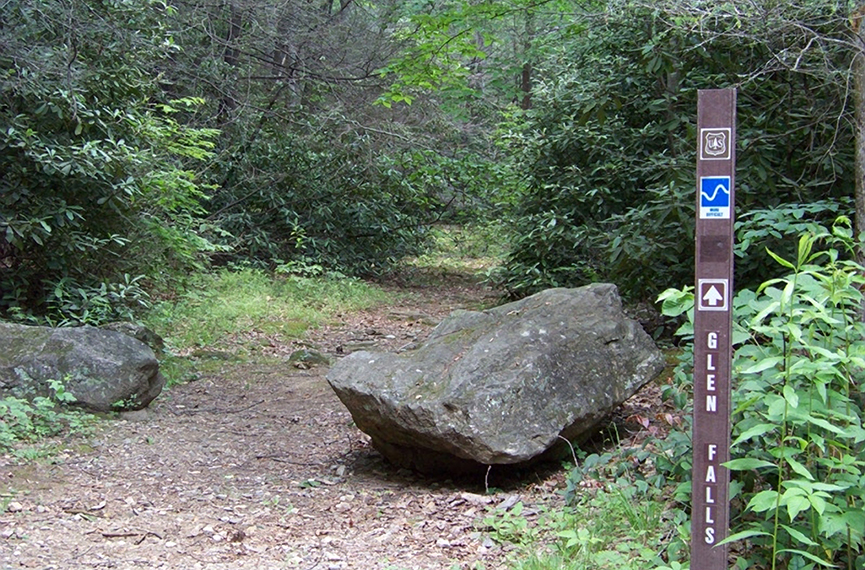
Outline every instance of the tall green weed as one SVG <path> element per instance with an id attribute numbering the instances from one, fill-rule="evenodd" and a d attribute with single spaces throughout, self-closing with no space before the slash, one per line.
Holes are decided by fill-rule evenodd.
<path id="1" fill-rule="evenodd" d="M 733 424 L 732 462 L 733 534 L 726 540 L 739 543 L 737 568 L 770 568 L 774 570 L 812 570 L 816 568 L 862 569 L 865 565 L 865 437 L 861 388 L 865 366 L 865 325 L 861 322 L 865 268 L 853 260 L 858 249 L 848 220 L 841 218 L 831 230 L 815 229 L 801 236 L 792 261 L 768 251 L 788 275 L 766 281 L 756 291 L 740 290 L 734 303 Z M 665 315 L 680 315 L 693 310 L 693 292 L 689 289 L 662 294 Z M 694 332 L 689 322 L 679 331 L 686 335 Z"/>

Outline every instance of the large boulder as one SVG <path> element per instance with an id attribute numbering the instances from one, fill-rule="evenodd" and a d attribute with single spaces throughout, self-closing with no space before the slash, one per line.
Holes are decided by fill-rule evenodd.
<path id="1" fill-rule="evenodd" d="M 144 343 L 152 349 L 157 358 L 165 354 L 165 343 L 163 338 L 147 327 L 140 324 L 126 321 L 115 321 L 100 325 L 100 328 L 117 332 L 130 336 Z"/>
<path id="2" fill-rule="evenodd" d="M 0 394 L 29 398 L 51 394 L 50 381 L 60 381 L 67 392 L 75 398 L 74 404 L 93 411 L 132 410 L 145 408 L 162 391 L 165 381 L 159 371 L 158 362 L 153 352 L 147 345 L 132 337 L 118 332 L 86 326 L 71 328 L 36 327 L 5 323 L 0 323 Z"/>
<path id="3" fill-rule="evenodd" d="M 525 299 L 481 312 L 457 311 L 438 325 L 426 342 L 401 354 L 358 352 L 345 357 L 333 367 L 326 378 L 361 430 L 371 436 L 373 446 L 396 465 L 428 472 L 464 472 L 496 464 L 521 464 L 559 455 L 566 447 L 562 440 L 577 441 L 588 436 L 604 417 L 664 369 L 664 356 L 638 323 L 624 316 L 616 287 L 609 284 L 597 284 L 575 289 L 550 289 Z"/>

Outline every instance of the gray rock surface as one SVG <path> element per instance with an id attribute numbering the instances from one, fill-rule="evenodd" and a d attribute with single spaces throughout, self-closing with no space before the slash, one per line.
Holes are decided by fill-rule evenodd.
<path id="1" fill-rule="evenodd" d="M 372 445 L 394 464 L 428 472 L 462 472 L 497 464 L 520 464 L 554 456 L 566 448 L 561 438 L 576 441 L 589 435 L 601 420 L 665 368 L 663 355 L 639 324 L 624 315 L 616 287 L 609 284 L 597 284 L 575 289 L 551 289 L 525 299 L 482 312 L 457 311 L 441 323 L 424 343 L 402 354 L 358 352 L 345 357 L 333 367 L 326 377 L 360 429 L 372 437 Z"/>
<path id="2" fill-rule="evenodd" d="M 144 343 L 123 333 L 86 326 L 71 328 L 34 327 L 0 322 L 0 395 L 12 395 L 28 398 L 51 393 L 49 382 L 55 380 L 62 382 L 67 392 L 75 397 L 75 404 L 93 411 L 134 410 L 145 408 L 161 391 L 166 381 L 160 373 L 157 360 L 152 350 Z"/>
<path id="3" fill-rule="evenodd" d="M 152 330 L 142 325 L 136 323 L 123 321 L 116 321 L 107 323 L 98 327 L 106 330 L 110 330 L 122 333 L 132 337 L 144 343 L 151 348 L 157 357 L 161 357 L 165 351 L 165 340 Z"/>

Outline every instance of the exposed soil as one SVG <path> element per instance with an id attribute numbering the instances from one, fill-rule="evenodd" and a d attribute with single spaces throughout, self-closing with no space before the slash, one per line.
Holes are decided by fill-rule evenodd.
<path id="1" fill-rule="evenodd" d="M 0 568 L 80 569 L 105 568 L 368 570 L 505 568 L 507 551 L 490 539 L 482 523 L 488 510 L 522 501 L 528 518 L 541 507 L 560 505 L 564 474 L 553 466 L 515 474 L 496 469 L 480 480 L 436 480 L 393 468 L 373 449 L 325 382 L 326 367 L 288 363 L 286 356 L 299 347 L 272 342 L 256 359 L 210 365 L 198 380 L 170 388 L 146 410 L 103 422 L 95 436 L 68 439 L 46 459 L 24 461 L 11 455 L 0 456 Z M 464 281 L 447 287 L 418 288 L 396 305 L 344 316 L 340 324 L 311 331 L 308 342 L 335 358 L 358 347 L 391 350 L 423 338 L 437 321 L 458 307 L 473 308 L 496 301 L 490 291 Z"/>

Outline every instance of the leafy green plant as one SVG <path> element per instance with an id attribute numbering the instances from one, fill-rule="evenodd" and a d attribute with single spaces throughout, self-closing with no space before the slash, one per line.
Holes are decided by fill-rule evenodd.
<path id="1" fill-rule="evenodd" d="M 669 507 L 668 489 L 655 488 L 638 478 L 610 478 L 595 472 L 601 479 L 593 479 L 593 484 L 581 489 L 579 494 L 574 494 L 565 509 L 541 511 L 536 522 L 530 522 L 515 509 L 506 513 L 495 511 L 485 518 L 484 523 L 492 529 L 491 537 L 500 542 L 505 542 L 516 548 L 511 567 L 517 570 L 555 570 L 563 568 L 578 570 L 632 570 L 663 567 L 667 563 L 676 564 L 683 551 L 683 541 L 678 535 L 688 518 L 682 510 Z M 599 462 L 595 466 L 623 471 L 628 460 L 616 460 L 611 456 L 595 456 Z"/>
<path id="2" fill-rule="evenodd" d="M 93 416 L 82 411 L 63 407 L 61 406 L 75 401 L 74 396 L 67 392 L 63 383 L 53 379 L 49 384 L 51 396 L 37 396 L 31 400 L 10 396 L 0 399 L 0 449 L 11 449 L 19 443 L 32 442 L 64 433 L 85 430 L 92 420 Z"/>
<path id="3" fill-rule="evenodd" d="M 737 317 L 748 321 L 753 338 L 737 350 L 735 365 L 739 380 L 735 399 L 733 452 L 740 456 L 728 465 L 746 479 L 751 489 L 743 518 L 744 528 L 728 540 L 746 538 L 766 551 L 764 563 L 772 568 L 861 567 L 865 548 L 865 430 L 863 426 L 863 403 L 859 394 L 865 366 L 865 326 L 859 317 L 862 306 L 863 267 L 851 260 L 856 246 L 848 223 L 843 220 L 831 232 L 805 234 L 799 239 L 796 257 L 791 261 L 769 252 L 790 275 L 765 282 L 747 304 L 749 311 Z M 828 248 L 814 251 L 820 241 Z"/>
<path id="4" fill-rule="evenodd" d="M 799 239 L 792 261 L 771 251 L 767 252 L 789 275 L 764 282 L 756 291 L 742 290 L 735 296 L 734 309 L 733 459 L 728 465 L 735 475 L 731 486 L 734 505 L 733 533 L 727 541 L 743 541 L 743 551 L 737 566 L 803 570 L 824 567 L 859 569 L 865 561 L 865 428 L 865 402 L 861 396 L 865 355 L 865 327 L 861 319 L 865 268 L 854 261 L 858 243 L 854 240 L 848 219 L 841 217 L 830 230 L 813 225 Z M 670 315 L 682 314 L 693 307 L 692 290 L 663 293 L 664 311 Z M 689 321 L 681 329 L 686 335 L 694 332 Z"/>
<path id="5" fill-rule="evenodd" d="M 67 277 L 62 278 L 49 289 L 45 301 L 46 312 L 45 321 L 56 326 L 73 326 L 83 324 L 98 325 L 113 321 L 132 321 L 150 306 L 150 294 L 142 287 L 143 275 L 132 277 L 125 273 L 117 282 L 103 282 L 97 285 L 80 285 Z"/>
<path id="6" fill-rule="evenodd" d="M 490 529 L 489 536 L 498 543 L 507 543 L 524 546 L 532 544 L 537 541 L 539 530 L 523 516 L 524 505 L 518 501 L 511 509 L 493 509 L 483 520 L 484 525 Z"/>
<path id="7" fill-rule="evenodd" d="M 689 536 L 688 518 L 681 495 L 670 477 L 658 476 L 665 468 L 657 459 L 665 456 L 673 464 L 681 458 L 668 453 L 670 449 L 658 448 L 664 440 L 651 440 L 644 448 L 617 447 L 597 453 L 578 452 L 579 464 L 570 468 L 564 492 L 565 506 L 560 509 L 544 509 L 530 517 L 526 510 L 515 508 L 510 511 L 491 510 L 483 521 L 491 538 L 513 549 L 510 567 L 516 570 L 633 570 L 649 568 L 681 568 Z M 679 449 L 678 442 L 671 449 Z"/>
<path id="8" fill-rule="evenodd" d="M 740 289 L 755 289 L 764 282 L 777 276 L 778 265 L 766 250 L 770 250 L 777 255 L 788 259 L 796 257 L 796 249 L 799 236 L 808 233 L 819 233 L 823 227 L 830 226 L 836 218 L 853 211 L 852 200 L 846 197 L 830 200 L 820 200 L 809 203 L 799 203 L 783 204 L 767 208 L 750 208 L 738 214 L 735 225 L 734 253 L 736 257 L 735 270 L 735 281 Z M 820 247 L 819 243 L 814 245 Z"/>

